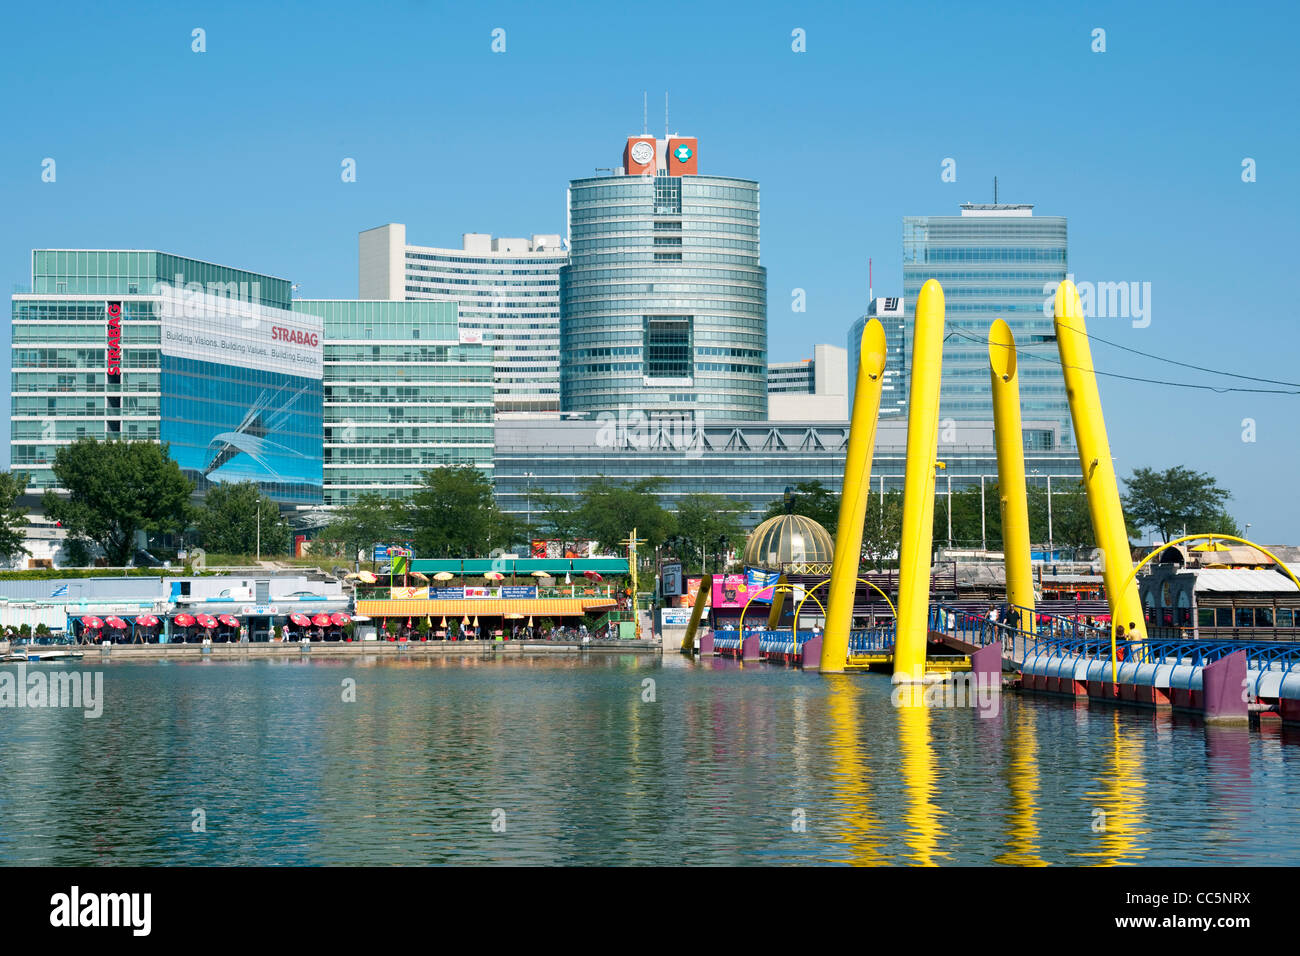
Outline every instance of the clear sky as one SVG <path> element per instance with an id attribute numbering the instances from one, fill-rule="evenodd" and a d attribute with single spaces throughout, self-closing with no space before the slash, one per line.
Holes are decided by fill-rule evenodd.
<path id="1" fill-rule="evenodd" d="M 957 213 L 960 201 L 989 201 L 995 174 L 1003 201 L 1036 203 L 1036 213 L 1069 217 L 1071 270 L 1079 281 L 1151 283 L 1150 325 L 1097 318 L 1089 330 L 1125 346 L 1201 366 L 1300 383 L 1296 303 L 1280 294 L 1294 285 L 1300 205 L 1296 6 L 1280 3 L 1045 4 L 589 3 L 409 3 L 5 4 L 0 19 L 4 148 L 0 150 L 0 278 L 6 291 L 29 282 L 31 248 L 154 248 L 291 278 L 309 298 L 357 295 L 357 231 L 391 221 L 407 223 L 409 242 L 456 247 L 463 231 L 513 235 L 563 231 L 566 181 L 620 163 L 624 137 L 642 131 L 642 92 L 649 92 L 649 130 L 662 136 L 664 91 L 669 91 L 672 131 L 700 137 L 700 171 L 758 179 L 762 190 L 762 261 L 769 271 L 769 360 L 807 358 L 815 341 L 844 345 L 848 326 L 865 308 L 868 257 L 874 258 L 877 295 L 901 293 L 901 217 Z M 1100 383 L 1118 468 L 1182 464 L 1212 473 L 1234 493 L 1229 510 L 1262 543 L 1300 543 L 1298 396 L 1209 392 L 1103 377 Z M 1274 388 L 1162 364 L 1095 344 L 1097 368 L 1147 379 Z M 790 311 L 793 289 L 806 290 L 807 313 Z M 357 182 L 341 182 L 343 159 L 356 160 Z M 206 53 L 191 51 L 193 29 L 206 30 Z M 56 182 L 41 182 L 44 158 L 55 159 Z M 955 159 L 956 182 L 942 182 L 943 160 Z M 1244 159 L 1255 160 L 1256 182 L 1242 182 Z M 492 52 L 495 28 L 505 30 L 505 52 Z M 793 52 L 793 30 L 804 30 L 806 52 Z M 1093 52 L 1095 29 L 1105 30 L 1105 52 Z"/>

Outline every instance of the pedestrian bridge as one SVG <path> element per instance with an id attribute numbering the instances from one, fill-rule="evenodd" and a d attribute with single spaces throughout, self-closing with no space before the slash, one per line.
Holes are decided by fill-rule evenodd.
<path id="1" fill-rule="evenodd" d="M 1029 624 L 1014 627 L 987 619 L 990 606 L 933 604 L 929 611 L 927 673 L 969 669 L 970 655 L 993 646 L 999 647 L 1003 670 L 1019 675 L 1023 689 L 1201 710 L 1204 705 L 1204 668 L 1241 651 L 1244 657 L 1244 676 L 1239 680 L 1257 712 L 1275 712 L 1287 720 L 1300 720 L 1300 642 L 1173 639 L 1116 640 L 1113 663 L 1110 626 L 1087 623 L 1085 614 L 1061 615 L 1019 607 L 1019 620 Z M 759 629 L 715 632 L 712 636 L 712 652 L 737 659 L 813 668 L 820 663 L 821 632 Z M 846 664 L 848 670 L 887 668 L 893 661 L 895 628 L 892 621 L 879 626 L 851 631 Z"/>

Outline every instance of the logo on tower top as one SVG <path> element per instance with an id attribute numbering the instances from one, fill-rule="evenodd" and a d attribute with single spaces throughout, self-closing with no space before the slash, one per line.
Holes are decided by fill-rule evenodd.
<path id="1" fill-rule="evenodd" d="M 650 163 L 654 157 L 654 148 L 652 144 L 643 140 L 635 143 L 632 147 L 630 155 L 633 161 L 640 165 L 644 165 Z"/>
<path id="2" fill-rule="evenodd" d="M 691 149 L 686 144 L 680 144 L 674 152 L 675 158 L 680 162 L 684 163 L 688 161 L 693 154 Z"/>

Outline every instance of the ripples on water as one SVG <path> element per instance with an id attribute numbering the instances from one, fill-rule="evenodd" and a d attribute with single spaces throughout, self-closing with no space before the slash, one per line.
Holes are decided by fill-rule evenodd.
<path id="1" fill-rule="evenodd" d="M 997 718 L 981 719 L 970 709 L 895 709 L 887 676 L 824 677 L 769 667 L 612 656 L 513 660 L 164 662 L 104 664 L 104 716 L 86 721 L 79 710 L 0 710 L 0 862 L 7 864 L 722 864 L 843 862 L 857 864 L 1300 864 L 1300 734 L 1293 730 L 1209 729 L 1191 717 L 1008 694 Z M 206 833 L 191 832 L 194 809 L 206 813 Z M 356 681 L 356 703 L 342 700 L 346 678 Z"/>

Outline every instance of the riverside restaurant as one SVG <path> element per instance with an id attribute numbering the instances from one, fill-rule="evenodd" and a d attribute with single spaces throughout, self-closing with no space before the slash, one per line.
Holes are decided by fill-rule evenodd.
<path id="1" fill-rule="evenodd" d="M 629 574 L 627 558 L 615 557 L 563 559 L 413 559 L 403 566 L 402 573 L 370 581 L 364 576 L 356 586 L 356 615 L 374 620 L 381 635 L 394 639 L 508 639 L 517 634 L 536 635 L 546 622 L 556 629 L 586 630 L 588 634 L 631 638 L 636 630 L 625 590 L 608 580 Z"/>
<path id="2" fill-rule="evenodd" d="M 327 637 L 342 628 L 334 615 L 348 615 L 351 603 L 340 582 L 299 575 L 204 575 L 179 577 L 134 576 L 0 580 L 0 626 L 13 628 L 45 626 L 49 631 L 91 643 L 159 643 L 236 640 L 244 636 L 253 642 L 270 640 L 276 629 Z M 309 620 L 306 626 L 296 627 L 293 617 Z"/>

